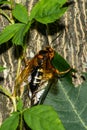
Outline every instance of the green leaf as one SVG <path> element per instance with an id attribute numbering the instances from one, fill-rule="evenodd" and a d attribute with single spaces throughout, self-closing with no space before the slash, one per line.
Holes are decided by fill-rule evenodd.
<path id="1" fill-rule="evenodd" d="M 33 130 L 65 130 L 59 118 L 58 117 L 57 113 L 54 111 L 52 107 L 43 105 L 40 105 L 36 106 L 26 110 L 24 113 L 24 119 L 27 125 Z"/>
<path id="2" fill-rule="evenodd" d="M 19 120 L 19 113 L 17 112 L 13 114 L 4 121 L 0 128 L 0 130 L 16 130 L 17 126 L 18 128 Z"/>
<path id="3" fill-rule="evenodd" d="M 22 47 L 23 43 L 23 34 L 25 26 L 25 24 L 20 28 L 19 29 L 17 32 L 17 34 L 16 32 L 12 40 L 12 43 L 16 45 L 21 45 Z"/>
<path id="4" fill-rule="evenodd" d="M 13 16 L 19 21 L 23 23 L 27 23 L 29 19 L 28 13 L 26 9 L 26 7 L 25 7 L 21 4 L 16 4 L 16 5 L 13 11 L 12 12 Z"/>
<path id="5" fill-rule="evenodd" d="M 7 68 L 0 66 L 0 72 L 1 72 L 5 69 Z"/>
<path id="6" fill-rule="evenodd" d="M 13 24 L 6 27 L 0 34 L 0 44 L 4 43 L 11 39 L 17 32 L 19 29 L 23 27 L 23 24 L 17 23 L 19 24 Z"/>
<path id="7" fill-rule="evenodd" d="M 30 16 L 30 20 L 34 19 L 41 23 L 45 24 L 54 22 L 56 20 L 60 18 L 64 13 L 67 9 L 67 7 L 62 7 L 66 2 L 68 0 L 61 0 L 63 1 L 55 0 L 40 0 L 34 7 L 31 12 Z"/>
<path id="8" fill-rule="evenodd" d="M 13 44 L 23 46 L 24 44 L 24 37 L 30 27 L 31 23 L 29 22 L 26 24 L 22 24 L 24 25 L 20 28 L 19 29 L 17 32 L 17 34 L 16 32 L 12 40 Z"/>
<path id="9" fill-rule="evenodd" d="M 66 76 L 65 78 L 61 78 L 61 81 L 60 79 L 57 85 L 59 87 L 53 90 L 53 87 L 50 91 L 44 103 L 45 104 L 49 104 L 53 106 L 57 112 L 60 118 L 61 119 L 66 130 L 87 130 L 87 104 L 86 106 L 87 102 L 87 80 L 80 85 L 76 88 L 68 78 L 70 77 Z"/>
<path id="10" fill-rule="evenodd" d="M 0 4 L 10 4 L 11 6 L 11 2 L 4 0 L 0 0 Z"/>
<path id="11" fill-rule="evenodd" d="M 56 52 L 55 53 L 54 58 L 52 60 L 52 65 L 57 69 L 60 71 L 64 71 L 70 68 L 70 66 L 63 57 Z"/>

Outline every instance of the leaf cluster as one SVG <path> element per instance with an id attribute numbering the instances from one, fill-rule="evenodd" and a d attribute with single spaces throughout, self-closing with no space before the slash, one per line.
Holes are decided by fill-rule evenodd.
<path id="1" fill-rule="evenodd" d="M 6 27 L 0 34 L 0 45 L 6 42 L 11 39 L 13 44 L 22 46 L 23 48 L 25 41 L 25 36 L 29 29 L 30 29 L 31 25 L 34 21 L 41 22 L 39 23 L 46 24 L 51 23 L 58 19 L 64 14 L 68 7 L 63 7 L 63 6 L 66 2 L 68 0 L 53 0 L 55 1 L 51 0 L 42 0 L 38 1 L 34 7 L 33 6 L 31 13 L 30 11 L 30 15 L 29 17 L 28 12 L 26 8 L 27 7 L 25 7 L 21 4 L 16 4 L 12 10 L 12 17 L 13 17 L 12 21 L 2 9 L 0 9 L 0 13 L 6 17 L 10 22 L 11 24 Z M 5 3 L 6 5 L 7 1 L 1 1 L 0 4 Z M 11 2 L 7 3 L 11 5 Z"/>
<path id="2" fill-rule="evenodd" d="M 11 116 L 5 120 L 0 128 L 0 130 L 16 130 L 18 128 L 21 130 L 22 130 L 22 125 L 23 121 L 25 122 L 27 126 L 33 130 L 54 130 L 52 129 L 57 130 L 65 130 L 57 114 L 52 107 L 44 105 L 40 105 L 33 107 L 30 109 L 28 108 L 24 110 L 20 109 L 22 110 L 11 114 Z"/>

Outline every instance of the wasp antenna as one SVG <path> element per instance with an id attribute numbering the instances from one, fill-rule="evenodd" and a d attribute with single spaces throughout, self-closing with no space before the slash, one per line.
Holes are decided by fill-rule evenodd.
<path id="1" fill-rule="evenodd" d="M 62 32 L 56 36 L 51 42 L 50 44 L 51 44 L 64 33 Z"/>
<path id="2" fill-rule="evenodd" d="M 51 36 L 49 34 L 49 26 L 47 24 L 46 28 L 46 32 L 47 42 L 46 41 L 47 45 L 48 46 L 53 47 L 52 44 L 55 40 L 63 34 L 62 30 L 50 43 L 50 40 Z"/>
<path id="3" fill-rule="evenodd" d="M 49 37 L 49 29 L 47 24 L 46 28 L 47 27 L 46 31 L 46 35 L 47 41 L 46 42 L 47 46 L 50 46 Z"/>

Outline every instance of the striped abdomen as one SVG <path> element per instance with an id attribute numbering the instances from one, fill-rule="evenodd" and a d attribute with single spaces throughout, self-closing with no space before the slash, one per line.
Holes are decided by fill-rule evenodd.
<path id="1" fill-rule="evenodd" d="M 29 96 L 31 100 L 32 104 L 33 105 L 37 104 L 39 100 L 39 99 L 42 94 L 40 94 L 40 91 L 38 94 L 38 89 L 40 86 L 41 81 L 43 76 L 43 69 L 39 66 L 38 66 L 34 68 L 29 78 L 30 78 L 29 84 L 30 90 L 32 92 L 29 92 Z"/>
<path id="2" fill-rule="evenodd" d="M 37 66 L 37 68 L 36 66 L 31 74 L 31 80 L 29 84 L 30 88 L 30 89 L 32 93 L 37 90 L 41 82 L 43 74 L 43 69 L 41 67 Z"/>

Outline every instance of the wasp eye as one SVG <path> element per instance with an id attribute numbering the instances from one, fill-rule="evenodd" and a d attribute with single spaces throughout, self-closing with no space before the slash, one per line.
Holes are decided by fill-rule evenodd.
<path id="1" fill-rule="evenodd" d="M 38 57 L 39 59 L 43 59 L 43 56 L 42 55 L 38 55 Z"/>
<path id="2" fill-rule="evenodd" d="M 54 51 L 53 48 L 49 47 L 46 47 L 46 50 L 49 52 L 53 52 Z"/>
<path id="3" fill-rule="evenodd" d="M 39 51 L 40 56 L 41 55 L 44 55 L 48 53 L 48 51 L 46 50 L 43 50 Z"/>

